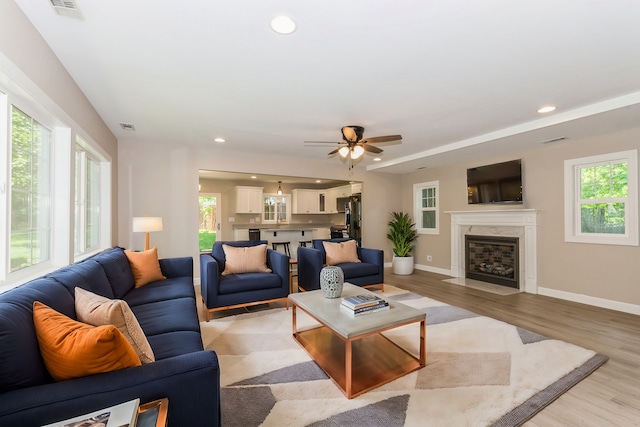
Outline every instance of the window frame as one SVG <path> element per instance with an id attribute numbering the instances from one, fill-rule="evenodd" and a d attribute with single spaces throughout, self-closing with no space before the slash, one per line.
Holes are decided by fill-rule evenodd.
<path id="1" fill-rule="evenodd" d="M 564 216 L 565 242 L 633 246 L 639 246 L 638 221 L 638 150 L 636 149 L 572 159 L 564 160 Z M 582 218 L 581 213 L 581 186 L 580 169 L 587 167 L 599 166 L 617 163 L 627 163 L 627 198 L 615 200 L 625 203 L 625 234 L 599 233 L 587 233 L 581 231 Z M 601 201 L 601 199 L 595 199 L 591 204 Z"/>
<path id="2" fill-rule="evenodd" d="M 439 180 L 419 183 L 413 184 L 413 206 L 414 220 L 416 224 L 416 229 L 418 234 L 439 235 L 440 216 L 439 212 L 440 208 L 439 197 L 440 193 L 439 188 Z M 422 192 L 427 189 L 435 189 L 435 206 L 431 207 L 422 207 Z M 422 220 L 422 213 L 426 211 L 431 211 L 435 212 L 435 227 L 431 228 L 423 227 Z"/>

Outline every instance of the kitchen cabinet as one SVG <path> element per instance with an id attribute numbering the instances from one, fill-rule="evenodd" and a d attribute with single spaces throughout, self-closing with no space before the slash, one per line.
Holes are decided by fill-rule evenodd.
<path id="1" fill-rule="evenodd" d="M 337 197 L 338 191 L 334 188 L 330 188 L 325 191 L 325 207 L 326 205 L 325 213 L 331 214 L 332 213 L 337 213 Z"/>
<path id="2" fill-rule="evenodd" d="M 312 231 L 312 240 L 319 239 L 329 239 L 331 236 L 330 228 L 314 228 Z"/>
<path id="3" fill-rule="evenodd" d="M 294 189 L 292 192 L 292 196 L 293 214 L 315 214 L 320 213 L 319 206 L 319 190 L 301 189 Z"/>
<path id="4" fill-rule="evenodd" d="M 262 197 L 263 193 L 263 188 L 261 187 L 235 186 L 236 204 L 236 213 L 262 214 L 262 205 L 263 201 Z"/>
<path id="5" fill-rule="evenodd" d="M 249 230 L 247 229 L 235 229 L 234 232 L 234 240 L 238 241 L 243 240 L 249 240 Z"/>

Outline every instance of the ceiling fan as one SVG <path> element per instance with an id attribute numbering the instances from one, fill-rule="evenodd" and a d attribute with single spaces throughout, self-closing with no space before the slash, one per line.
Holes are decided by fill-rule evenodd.
<path id="1" fill-rule="evenodd" d="M 348 126 L 344 126 L 341 130 L 343 141 L 339 142 L 309 141 L 304 142 L 308 144 L 337 144 L 342 146 L 330 152 L 328 155 L 333 155 L 337 153 L 344 158 L 349 157 L 352 161 L 361 157 L 365 151 L 375 154 L 380 154 L 384 150 L 369 144 L 396 141 L 402 141 L 402 135 L 393 135 L 365 138 L 363 140 L 364 127 L 355 125 Z"/>

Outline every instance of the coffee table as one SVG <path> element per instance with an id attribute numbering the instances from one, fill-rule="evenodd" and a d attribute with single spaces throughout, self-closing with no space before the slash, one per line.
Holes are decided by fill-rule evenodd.
<path id="1" fill-rule="evenodd" d="M 312 291 L 290 294 L 289 299 L 292 304 L 292 324 L 293 336 L 349 399 L 382 385 L 421 368 L 426 365 L 426 316 L 424 312 L 389 299 L 390 309 L 353 317 L 340 308 L 341 298 L 331 299 L 325 298 L 321 290 Z M 419 357 L 414 356 L 381 333 L 385 331 L 413 323 L 419 323 Z M 300 332 L 297 328 L 297 308 L 317 321 L 320 325 Z M 373 293 L 361 287 L 345 282 L 342 297 Z"/>

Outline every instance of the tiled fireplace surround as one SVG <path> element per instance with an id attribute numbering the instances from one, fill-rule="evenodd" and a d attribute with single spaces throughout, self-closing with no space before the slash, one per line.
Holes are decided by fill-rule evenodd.
<path id="1" fill-rule="evenodd" d="M 515 237 L 519 238 L 519 267 L 520 289 L 525 292 L 537 294 L 537 251 L 536 247 L 537 221 L 537 211 L 533 209 L 507 209 L 503 210 L 463 211 L 451 211 L 447 212 L 451 217 L 451 274 L 455 277 L 465 278 L 465 235 Z"/>

